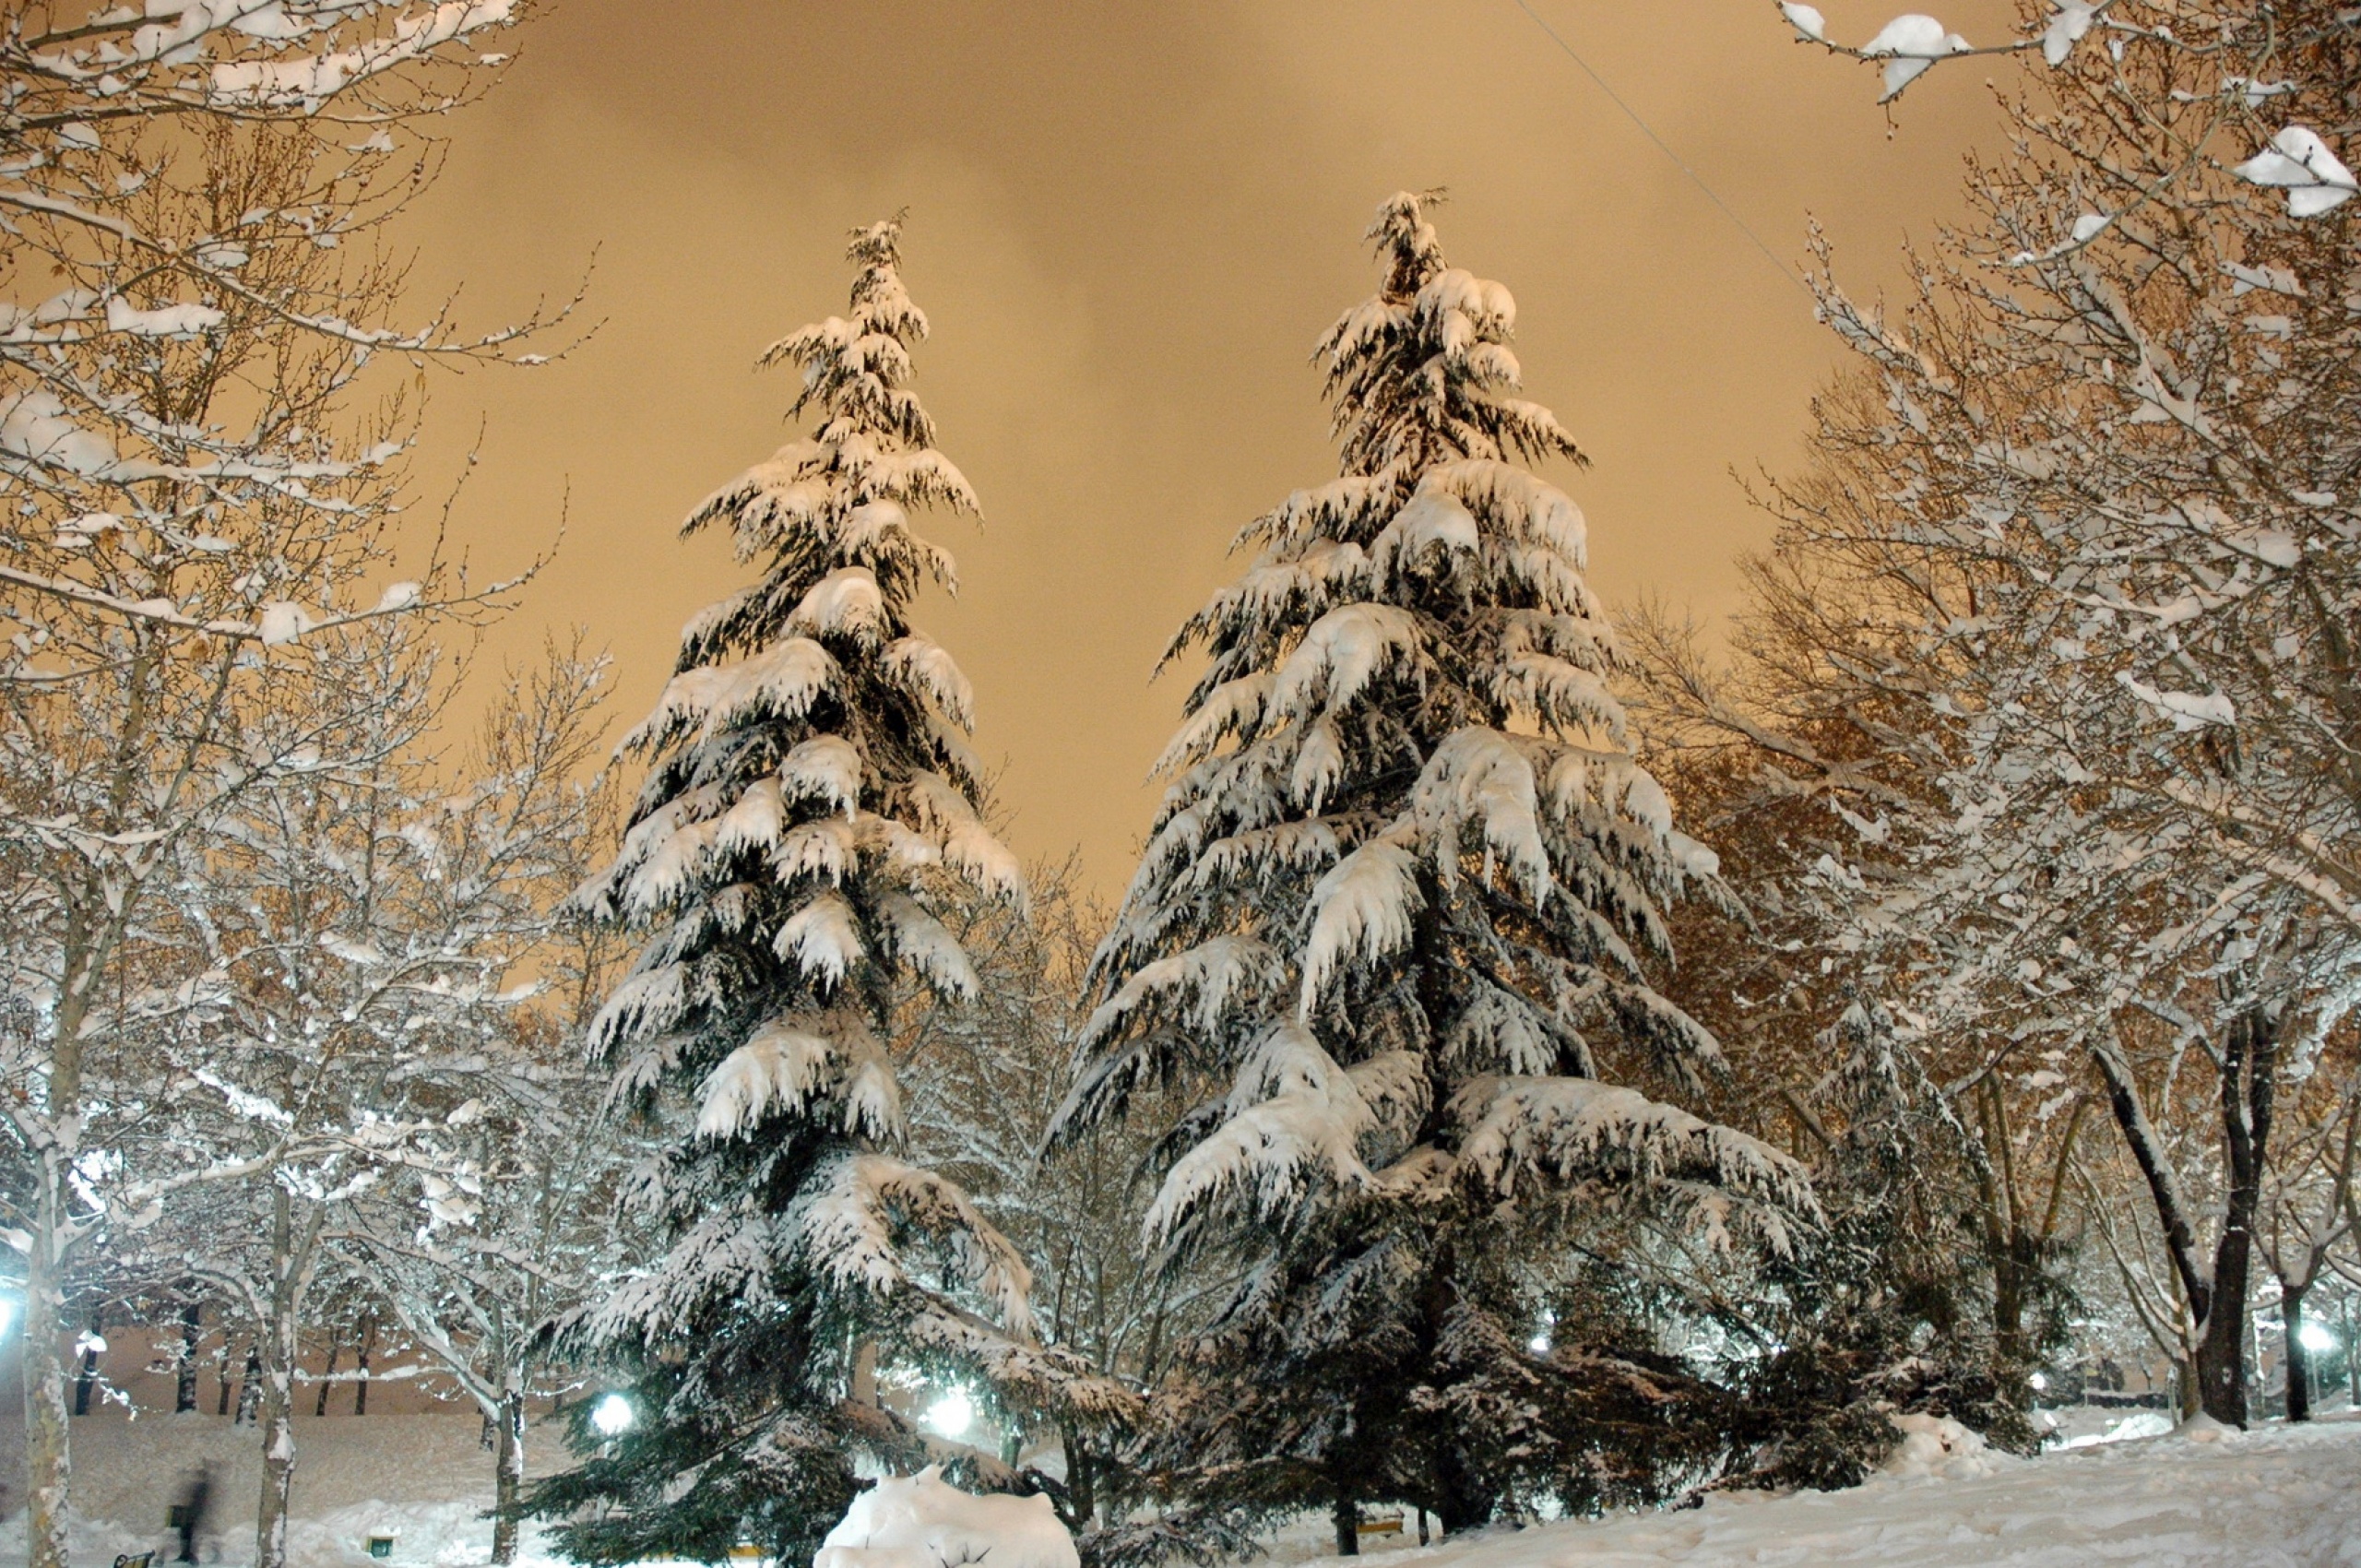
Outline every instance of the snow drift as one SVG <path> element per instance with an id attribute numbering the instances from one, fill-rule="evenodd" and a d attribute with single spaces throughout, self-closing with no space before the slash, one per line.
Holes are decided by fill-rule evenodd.
<path id="1" fill-rule="evenodd" d="M 942 1479 L 939 1467 L 931 1466 L 910 1478 L 885 1478 L 857 1498 L 813 1559 L 813 1568 L 960 1568 L 964 1564 L 990 1563 L 990 1568 L 1080 1568 L 1076 1548 L 1047 1496 L 974 1495 L 955 1488 Z"/>

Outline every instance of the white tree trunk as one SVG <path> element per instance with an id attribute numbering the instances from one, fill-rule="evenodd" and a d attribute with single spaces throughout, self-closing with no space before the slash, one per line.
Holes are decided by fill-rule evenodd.
<path id="1" fill-rule="evenodd" d="M 70 1428 L 66 1398 L 66 1364 L 58 1344 L 58 1326 L 63 1317 L 63 1285 L 55 1250 L 58 1213 L 55 1184 L 45 1160 L 32 1242 L 28 1258 L 22 1352 L 29 1495 L 28 1522 L 28 1568 L 66 1568 L 66 1518 L 71 1468 Z"/>
<path id="2" fill-rule="evenodd" d="M 257 1527 L 256 1568 L 286 1568 L 290 1501 L 296 1465 L 296 1453 L 291 1426 L 291 1404 L 279 1370 L 273 1368 L 267 1386 L 264 1420 L 264 1473 Z"/>
<path id="3" fill-rule="evenodd" d="M 286 1568 L 290 1504 L 298 1455 L 292 1431 L 294 1373 L 299 1349 L 299 1316 L 310 1275 L 311 1254 L 320 1223 L 315 1210 L 300 1239 L 295 1232 L 290 1194 L 281 1186 L 273 1194 L 272 1290 L 269 1317 L 262 1334 L 263 1478 L 258 1515 L 255 1568 Z"/>
<path id="4" fill-rule="evenodd" d="M 492 1562 L 500 1565 L 514 1564 L 518 1551 L 519 1526 L 514 1511 L 519 1500 L 525 1472 L 524 1414 L 520 1378 L 504 1371 L 503 1394 L 495 1419 L 497 1431 L 496 1441 L 495 1515 Z"/>

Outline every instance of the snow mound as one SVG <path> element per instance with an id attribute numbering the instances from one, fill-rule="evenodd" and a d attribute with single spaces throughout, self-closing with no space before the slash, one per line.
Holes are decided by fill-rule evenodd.
<path id="1" fill-rule="evenodd" d="M 2085 1408 L 2070 1412 L 2042 1412 L 2047 1420 L 2048 1444 L 2058 1449 L 2071 1449 L 2167 1436 L 2174 1429 L 2173 1418 L 2161 1410 L 2142 1409 L 2125 1414 L 2119 1411 Z"/>
<path id="2" fill-rule="evenodd" d="M 2268 1422 L 2221 1442 L 2147 1441 L 2095 1445 L 2020 1460 L 1958 1443 L 1923 1476 L 1880 1475 L 1850 1491 L 1714 1494 L 1691 1510 L 1639 1509 L 1587 1519 L 1469 1532 L 1425 1549 L 1397 1541 L 1381 1548 L 1410 1568 L 2352 1568 L 2361 1565 L 2361 1419 L 2334 1417 L 2297 1427 Z M 1323 1521 L 1309 1521 L 1257 1568 L 1357 1568 L 1369 1558 L 1338 1559 L 1307 1549 L 1322 1544 Z M 1941 1448 L 1946 1424 L 1928 1419 L 1904 1432 Z M 1979 1456 L 1988 1473 L 1968 1473 Z"/>
<path id="3" fill-rule="evenodd" d="M 1889 1476 L 1906 1479 L 1963 1479 L 1990 1476 L 2017 1462 L 2012 1456 L 1990 1449 L 1981 1435 L 1951 1419 L 1921 1414 L 1907 1414 L 1892 1418 L 1892 1424 L 1903 1433 L 1900 1444 L 1880 1467 Z"/>
<path id="4" fill-rule="evenodd" d="M 1076 1548 L 1047 1496 L 974 1495 L 943 1482 L 938 1467 L 931 1466 L 910 1478 L 886 1478 L 855 1499 L 844 1519 L 830 1532 L 813 1560 L 813 1568 L 951 1568 L 989 1562 L 990 1568 L 1080 1568 Z"/>
<path id="5" fill-rule="evenodd" d="M 2220 1443 L 2234 1440 L 2239 1435 L 2236 1431 L 2201 1410 L 2173 1430 L 2173 1434 L 2191 1443 Z"/>

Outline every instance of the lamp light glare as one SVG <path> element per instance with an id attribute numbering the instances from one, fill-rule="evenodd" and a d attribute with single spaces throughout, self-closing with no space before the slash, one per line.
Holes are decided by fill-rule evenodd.
<path id="1" fill-rule="evenodd" d="M 955 1439 L 966 1434 L 973 1422 L 975 1412 L 973 1402 L 964 1391 L 955 1389 L 931 1405 L 926 1412 L 926 1423 L 943 1436 Z"/>
<path id="2" fill-rule="evenodd" d="M 2337 1340 L 2325 1325 L 2316 1321 L 2305 1321 L 2298 1331 L 2299 1342 L 2305 1349 L 2315 1352 L 2326 1352 L 2337 1348 Z"/>
<path id="3" fill-rule="evenodd" d="M 2036 1392 L 2046 1391 L 2048 1386 L 2048 1380 L 2046 1374 L 2035 1371 L 2029 1378 L 2030 1386 Z"/>
<path id="4" fill-rule="evenodd" d="M 611 1440 L 629 1429 L 635 1423 L 635 1413 L 629 1400 L 622 1394 L 611 1393 L 602 1398 L 590 1413 L 590 1424 L 603 1436 Z"/>

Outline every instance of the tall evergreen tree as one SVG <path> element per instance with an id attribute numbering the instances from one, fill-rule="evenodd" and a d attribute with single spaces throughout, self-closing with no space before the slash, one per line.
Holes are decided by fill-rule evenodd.
<path id="1" fill-rule="evenodd" d="M 647 946 L 592 1026 L 592 1045 L 611 1062 L 612 1097 L 674 1127 L 631 1199 L 667 1240 L 658 1260 L 563 1330 L 589 1355 L 629 1374 L 638 1423 L 611 1443 L 580 1428 L 587 1463 L 539 1489 L 534 1512 L 572 1516 L 565 1549 L 586 1562 L 680 1554 L 715 1562 L 746 1540 L 790 1560 L 808 1557 L 856 1492 L 855 1454 L 907 1464 L 923 1440 L 875 1396 L 879 1357 L 969 1378 L 1010 1399 L 1041 1398 L 1070 1364 L 1031 1344 L 1026 1265 L 956 1185 L 891 1153 L 906 1131 L 888 1035 L 899 982 L 915 979 L 954 1003 L 977 988 L 969 959 L 930 906 L 951 883 L 1021 898 L 1019 868 L 978 815 L 983 782 L 965 742 L 970 688 L 947 652 L 909 624 L 908 605 L 927 579 L 953 587 L 951 558 L 910 530 L 911 509 L 975 513 L 976 500 L 910 388 L 909 350 L 928 328 L 899 279 L 897 219 L 856 233 L 850 309 L 778 341 L 762 362 L 795 366 L 803 382 L 789 416 L 812 412 L 814 428 L 698 505 L 684 529 L 727 527 L 760 578 L 688 624 L 675 678 L 627 744 L 655 758 L 616 862 L 586 892 L 595 912 L 649 933 Z"/>
<path id="2" fill-rule="evenodd" d="M 1713 873 L 1712 855 L 1674 829 L 1666 795 L 1627 749 L 1611 630 L 1584 582 L 1584 521 L 1571 500 L 1524 465 L 1579 453 L 1549 411 L 1519 397 L 1509 291 L 1446 265 L 1419 196 L 1402 193 L 1382 206 L 1371 232 L 1385 279 L 1320 340 L 1342 470 L 1249 525 L 1254 564 L 1182 626 L 1167 659 L 1201 646 L 1209 661 L 1159 768 L 1172 779 L 1140 868 L 1095 967 L 1103 999 L 1085 1032 L 1063 1128 L 1119 1114 L 1143 1084 L 1197 1086 L 1208 1095 L 1175 1131 L 1148 1237 L 1175 1258 L 1223 1248 L 1246 1265 L 1242 1283 L 1173 1386 L 1168 1460 L 1200 1500 L 1249 1511 L 1330 1503 L 1344 1551 L 1362 1497 L 1406 1499 L 1464 1528 L 1544 1491 L 1572 1502 L 1649 1494 L 1667 1471 L 1620 1449 L 1679 1441 L 1668 1416 L 1691 1380 L 1663 1348 L 1540 1338 L 1541 1286 L 1523 1263 L 1536 1246 L 1658 1225 L 1776 1247 L 1812 1202 L 1801 1169 L 1765 1145 L 1649 1098 L 1621 1079 L 1691 1084 L 1720 1064 L 1715 1040 L 1650 985 L 1645 958 L 1667 949 L 1658 903 Z"/>

